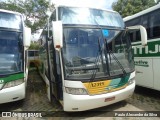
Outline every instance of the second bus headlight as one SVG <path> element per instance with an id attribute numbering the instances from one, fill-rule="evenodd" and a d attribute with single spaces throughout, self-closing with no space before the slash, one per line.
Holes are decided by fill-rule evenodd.
<path id="1" fill-rule="evenodd" d="M 16 86 L 21 84 L 25 81 L 22 79 L 18 79 L 20 80 L 16 80 L 5 83 L 4 87 L 3 88 L 3 89 Z"/>
<path id="2" fill-rule="evenodd" d="M 83 88 L 77 88 L 65 87 L 67 93 L 75 95 L 87 95 L 88 94 L 86 90 Z"/>

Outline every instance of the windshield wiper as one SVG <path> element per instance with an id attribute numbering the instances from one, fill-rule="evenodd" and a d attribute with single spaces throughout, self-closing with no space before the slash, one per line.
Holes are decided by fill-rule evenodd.
<path id="1" fill-rule="evenodd" d="M 127 74 L 121 63 L 119 61 L 111 50 L 109 50 L 108 44 L 105 38 L 106 47 L 109 54 L 109 57 L 111 53 L 111 55 L 112 55 L 114 59 L 117 63 L 121 69 L 124 75 L 126 75 Z M 110 57 L 110 61 L 111 61 L 111 57 Z"/>
<path id="2" fill-rule="evenodd" d="M 97 67 L 91 66 L 80 66 L 76 67 L 68 67 L 68 70 L 76 71 L 83 70 L 91 70 L 100 69 L 96 66 Z"/>
<path id="3" fill-rule="evenodd" d="M 116 62 L 117 62 L 123 73 L 125 76 L 127 74 L 124 68 L 117 58 L 111 50 L 109 50 L 109 52 L 113 57 Z"/>
<path id="4" fill-rule="evenodd" d="M 97 71 L 96 67 L 97 69 L 98 67 L 98 71 L 99 69 L 98 64 L 97 64 L 99 60 L 99 54 L 101 56 L 102 64 L 104 71 L 105 69 L 105 65 L 103 60 L 102 49 L 100 45 L 100 39 L 98 39 L 98 46 L 99 50 L 96 57 L 94 64 L 95 64 L 95 70 L 94 70 L 92 75 L 91 76 L 91 82 L 95 79 Z"/>
<path id="5" fill-rule="evenodd" d="M 98 43 L 99 53 L 101 57 L 102 62 L 103 70 L 106 71 L 105 63 L 104 63 L 102 51 L 102 47 L 100 45 L 100 39 L 98 39 Z"/>

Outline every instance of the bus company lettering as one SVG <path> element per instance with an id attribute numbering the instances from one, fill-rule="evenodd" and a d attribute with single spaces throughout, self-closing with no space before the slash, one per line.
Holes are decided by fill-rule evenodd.
<path id="1" fill-rule="evenodd" d="M 134 54 L 145 54 L 143 53 L 148 54 L 153 54 L 160 53 L 160 45 L 156 44 L 153 46 L 151 47 L 153 47 L 151 51 L 149 46 L 142 47 L 144 46 L 134 46 L 133 48 Z"/>
<path id="2" fill-rule="evenodd" d="M 149 67 L 148 61 L 138 60 L 140 61 L 136 61 L 134 62 L 136 66 L 138 66 Z"/>

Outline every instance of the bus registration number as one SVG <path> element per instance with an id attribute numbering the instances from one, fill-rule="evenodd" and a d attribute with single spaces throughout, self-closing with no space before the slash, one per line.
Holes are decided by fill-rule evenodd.
<path id="1" fill-rule="evenodd" d="M 89 94 L 93 94 L 92 95 L 96 94 L 100 94 L 108 92 L 108 90 L 106 89 L 110 84 L 110 80 L 105 80 L 101 81 L 93 82 L 83 83 L 87 90 L 88 90 Z"/>
<path id="2" fill-rule="evenodd" d="M 105 85 L 105 83 L 103 82 L 92 82 L 91 84 L 91 88 L 102 87 L 106 86 Z"/>

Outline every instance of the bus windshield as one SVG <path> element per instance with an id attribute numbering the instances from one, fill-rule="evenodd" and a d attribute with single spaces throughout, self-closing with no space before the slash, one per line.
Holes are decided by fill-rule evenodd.
<path id="1" fill-rule="evenodd" d="M 21 16 L 20 15 L 12 14 L 13 13 L 0 12 L 0 29 L 1 27 L 4 28 L 15 29 L 22 30 L 22 25 Z"/>
<path id="2" fill-rule="evenodd" d="M 118 13 L 109 11 L 95 9 L 89 8 L 66 7 L 59 7 L 59 21 L 60 19 L 63 23 L 64 24 L 76 24 L 91 25 L 95 25 L 99 24 L 100 26 L 104 26 L 117 27 L 124 28 L 124 23 L 121 17 Z"/>
<path id="3" fill-rule="evenodd" d="M 62 51 L 64 66 L 65 79 L 89 79 L 93 77 L 94 74 L 96 79 L 97 78 L 108 77 L 113 77 L 119 75 L 121 75 L 135 71 L 134 70 L 134 64 L 131 47 L 131 43 L 129 42 L 129 38 L 127 34 L 124 30 L 113 30 L 96 28 L 92 29 L 88 28 L 78 28 L 64 27 L 64 32 L 63 30 L 64 38 L 64 42 L 63 46 Z"/>
<path id="4" fill-rule="evenodd" d="M 15 73 L 22 71 L 22 66 L 23 68 L 22 61 L 22 50 L 23 52 L 22 46 L 23 48 L 22 39 L 22 34 L 21 32 L 17 32 L 3 31 L 0 30 L 0 75 L 10 74 Z"/>

